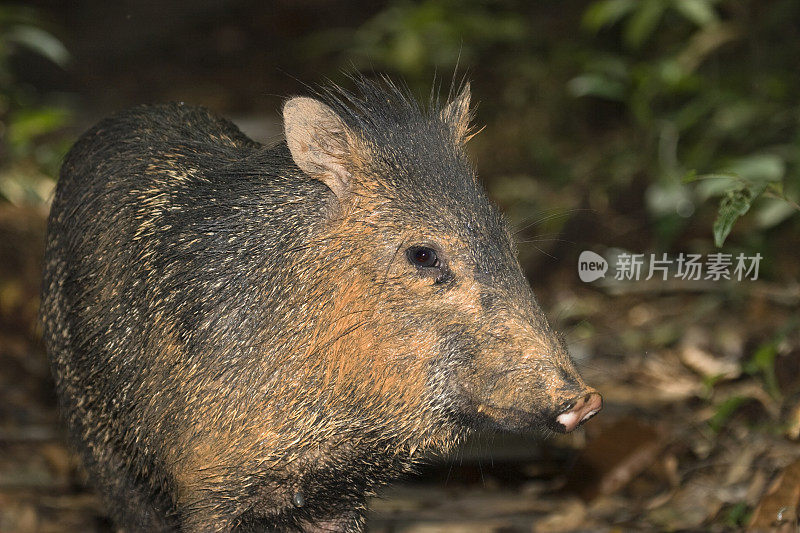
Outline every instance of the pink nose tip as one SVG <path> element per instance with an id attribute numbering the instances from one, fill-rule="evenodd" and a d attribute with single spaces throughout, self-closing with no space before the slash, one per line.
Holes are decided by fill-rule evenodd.
<path id="1" fill-rule="evenodd" d="M 576 401 L 574 405 L 557 417 L 557 422 L 564 426 L 566 432 L 570 432 L 599 412 L 602 408 L 602 397 L 597 392 L 590 392 Z"/>

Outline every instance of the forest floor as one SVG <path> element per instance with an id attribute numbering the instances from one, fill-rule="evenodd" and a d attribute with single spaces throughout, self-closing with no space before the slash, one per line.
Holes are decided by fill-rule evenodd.
<path id="1" fill-rule="evenodd" d="M 753 282 L 746 288 L 732 284 L 698 290 L 672 287 L 669 292 L 643 284 L 634 288 L 582 285 L 573 269 L 565 267 L 536 293 L 567 338 L 585 380 L 603 393 L 605 409 L 576 434 L 555 437 L 478 435 L 450 458 L 431 460 L 418 475 L 393 486 L 371 502 L 370 529 L 377 532 L 658 531 L 725 531 L 743 529 L 797 531 L 800 494 L 800 338 L 797 325 L 798 289 Z M 52 382 L 36 323 L 45 214 L 0 204 L 0 532 L 112 531 L 96 496 L 86 484 L 75 457 L 68 450 L 58 420 Z"/>

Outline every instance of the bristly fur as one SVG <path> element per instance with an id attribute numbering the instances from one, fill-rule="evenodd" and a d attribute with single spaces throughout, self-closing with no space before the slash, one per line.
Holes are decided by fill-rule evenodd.
<path id="1" fill-rule="evenodd" d="M 451 85 L 451 99 L 443 101 L 434 90 L 425 104 L 416 99 L 408 87 L 381 76 L 377 81 L 354 75 L 350 80 L 356 89 L 352 92 L 334 84 L 317 89 L 317 97 L 333 109 L 359 141 L 365 152 L 357 163 L 365 165 L 361 171 L 374 177 L 373 186 L 378 186 L 382 195 L 394 199 L 397 206 L 413 208 L 427 224 L 460 233 L 462 238 L 473 240 L 478 235 L 485 243 L 505 245 L 508 240 L 505 220 L 488 200 L 466 155 L 464 143 L 471 137 L 472 111 L 468 110 L 464 116 L 459 115 L 457 107 L 451 105 L 459 96 L 469 92 L 469 84 Z M 488 259 L 482 262 L 490 269 L 495 262 Z M 480 254 L 481 245 L 472 249 Z"/>
<path id="2" fill-rule="evenodd" d="M 41 308 L 43 330 L 62 411 L 72 441 L 115 522 L 128 531 L 363 531 L 367 498 L 381 486 L 410 471 L 425 453 L 449 450 L 471 428 L 483 426 L 506 430 L 557 426 L 555 417 L 589 393 L 534 299 L 516 259 L 508 227 L 480 186 L 463 148 L 469 133 L 468 89 L 464 85 L 446 102 L 417 103 L 406 86 L 354 77 L 355 94 L 334 86 L 318 90 L 318 103 L 303 100 L 295 110 L 308 124 L 331 111 L 345 126 L 345 134 L 322 130 L 318 139 L 298 127 L 285 129 L 304 142 L 263 147 L 244 136 L 233 124 L 201 108 L 179 104 L 137 107 L 101 122 L 81 137 L 64 161 L 50 215 Z M 315 156 L 331 141 L 348 145 L 340 184 L 353 194 L 341 194 L 326 185 L 324 166 L 303 172 L 297 158 Z M 415 266 L 408 252 L 422 245 L 438 254 L 435 266 Z"/>
<path id="3" fill-rule="evenodd" d="M 430 174 L 431 167 L 427 167 L 427 172 L 414 172 L 404 166 L 419 155 L 435 151 L 431 158 L 437 156 L 443 158 L 435 162 L 431 160 L 424 162 L 442 168 L 456 161 L 463 167 L 458 175 L 465 180 L 474 179 L 473 171 L 465 162 L 463 155 L 463 144 L 456 134 L 461 119 L 449 105 L 454 100 L 442 101 L 436 92 L 432 92 L 426 104 L 416 99 L 407 85 L 394 82 L 385 76 L 376 81 L 360 76 L 353 76 L 349 79 L 355 87 L 355 93 L 333 83 L 317 89 L 317 96 L 335 112 L 351 130 L 357 134 L 368 146 L 374 148 L 376 157 L 384 157 L 384 163 L 404 172 L 383 176 L 392 180 L 392 185 L 399 190 L 422 185 L 428 187 L 430 183 L 415 183 L 414 179 L 420 180 Z M 451 167 L 447 172 L 439 175 L 441 184 L 454 189 L 460 184 L 447 180 L 455 177 Z M 452 86 L 456 96 L 469 88 L 465 83 L 458 87 Z M 472 118 L 471 111 L 467 116 L 467 130 Z"/>
<path id="4" fill-rule="evenodd" d="M 394 128 L 409 129 L 430 126 L 430 122 L 440 116 L 450 102 L 467 87 L 466 82 L 451 87 L 448 99 L 443 102 L 436 90 L 432 90 L 426 103 L 422 103 L 405 83 L 398 83 L 385 76 L 381 76 L 375 81 L 361 75 L 352 75 L 348 77 L 356 91 L 349 91 L 337 84 L 331 82 L 316 89 L 315 93 L 318 98 L 332 108 L 347 125 L 365 133 L 366 137 L 384 141 Z M 456 119 L 447 115 L 447 119 Z M 445 120 L 446 126 L 451 125 Z"/>

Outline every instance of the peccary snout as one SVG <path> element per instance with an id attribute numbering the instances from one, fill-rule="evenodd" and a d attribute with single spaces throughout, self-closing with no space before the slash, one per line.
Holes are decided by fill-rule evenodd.
<path id="1" fill-rule="evenodd" d="M 565 432 L 569 432 L 575 429 L 598 413 L 602 408 L 602 397 L 598 393 L 589 388 L 589 392 L 572 401 L 569 407 L 560 414 L 557 418 L 557 422 L 563 426 Z"/>

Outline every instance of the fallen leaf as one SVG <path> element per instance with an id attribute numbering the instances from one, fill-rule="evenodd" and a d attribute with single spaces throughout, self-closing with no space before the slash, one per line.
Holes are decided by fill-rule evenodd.
<path id="1" fill-rule="evenodd" d="M 532 530 L 536 533 L 557 533 L 575 531 L 585 527 L 585 522 L 587 511 L 585 504 L 579 500 L 575 499 L 571 499 L 564 502 L 560 510 L 551 514 L 546 517 L 535 522 Z"/>
<path id="2" fill-rule="evenodd" d="M 788 426 L 786 432 L 787 437 L 793 440 L 800 440 L 800 402 L 791 410 L 788 421 Z"/>
<path id="3" fill-rule="evenodd" d="M 741 375 L 741 366 L 734 360 L 715 357 L 713 354 L 694 345 L 686 345 L 681 348 L 679 352 L 679 356 L 682 362 L 689 368 L 704 377 L 711 378 L 719 378 L 729 380 L 737 378 Z"/>
<path id="4" fill-rule="evenodd" d="M 798 525 L 798 505 L 800 505 L 800 459 L 785 467 L 778 477 L 762 497 L 753 514 L 748 531 L 770 531 L 783 530 L 790 531 Z"/>

